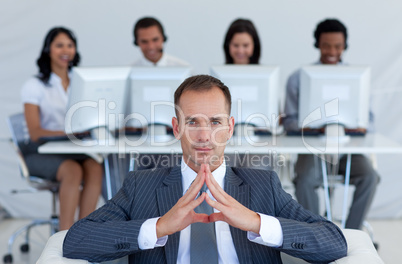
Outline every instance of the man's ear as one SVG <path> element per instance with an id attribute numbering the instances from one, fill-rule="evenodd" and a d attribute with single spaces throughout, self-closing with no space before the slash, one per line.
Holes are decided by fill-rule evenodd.
<path id="1" fill-rule="evenodd" d="M 234 118 L 232 115 L 229 119 L 229 136 L 228 141 L 233 135 L 234 131 L 234 127 L 235 121 L 234 123 Z"/>
<path id="2" fill-rule="evenodd" d="M 173 132 L 176 139 L 180 139 L 181 137 L 179 125 L 179 122 L 177 118 L 173 116 L 172 121 Z"/>

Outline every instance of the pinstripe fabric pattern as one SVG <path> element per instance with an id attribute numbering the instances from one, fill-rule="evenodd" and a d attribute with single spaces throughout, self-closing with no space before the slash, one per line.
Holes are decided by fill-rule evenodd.
<path id="1" fill-rule="evenodd" d="M 176 263 L 178 254 L 179 232 L 170 236 L 165 247 L 142 251 L 138 247 L 137 237 L 142 223 L 147 219 L 165 214 L 177 201 L 183 195 L 180 168 L 179 167 L 131 172 L 125 181 L 121 190 L 109 201 L 102 207 L 84 219 L 77 222 L 69 231 L 65 239 L 63 250 L 65 257 L 85 259 L 96 262 L 108 260 L 129 255 L 129 263 Z M 246 232 L 232 227 L 230 228 L 235 247 L 240 263 L 281 263 L 279 251 L 316 263 L 326 263 L 346 255 L 346 242 L 341 232 L 335 225 L 323 218 L 304 209 L 283 190 L 275 172 L 242 168 L 227 168 L 225 179 L 225 189 L 228 194 L 253 211 L 278 217 L 283 231 L 283 247 L 276 249 L 261 245 L 248 241 Z"/>

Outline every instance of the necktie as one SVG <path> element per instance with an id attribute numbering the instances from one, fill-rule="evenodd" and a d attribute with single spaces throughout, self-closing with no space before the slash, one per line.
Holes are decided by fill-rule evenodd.
<path id="1" fill-rule="evenodd" d="M 215 230 L 215 223 L 192 223 L 191 228 L 190 253 L 191 264 L 202 264 L 200 263 L 217 264 L 218 262 L 218 256 L 216 239 Z M 213 208 L 204 201 L 195 209 L 195 213 L 204 213 L 209 215 L 213 213 Z M 200 194 L 207 191 L 207 187 L 205 183 L 201 189 Z"/>

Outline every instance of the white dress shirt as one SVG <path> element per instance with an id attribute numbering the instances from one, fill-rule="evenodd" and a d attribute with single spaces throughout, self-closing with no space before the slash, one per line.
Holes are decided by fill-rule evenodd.
<path id="1" fill-rule="evenodd" d="M 163 51 L 161 59 L 155 63 L 150 61 L 143 56 L 145 55 L 142 54 L 140 59 L 136 61 L 133 65 L 134 66 L 163 66 L 161 67 L 168 66 L 189 66 L 189 63 L 186 62 L 180 59 L 170 55 Z"/>
<path id="2" fill-rule="evenodd" d="M 278 220 L 274 217 L 262 214 L 259 214 L 261 219 L 260 234 L 253 233 L 252 231 L 247 232 L 247 236 L 250 241 L 267 246 L 278 247 L 282 245 L 283 241 L 283 235 L 281 226 Z M 221 221 L 215 222 L 217 244 L 220 264 L 227 263 L 239 263 L 228 223 Z M 156 223 L 159 217 L 146 220 L 141 227 L 138 238 L 139 248 L 143 250 L 163 246 L 167 243 L 168 236 L 157 239 L 156 232 Z M 190 247 L 191 225 L 180 231 L 180 238 L 177 263 L 180 264 L 190 263 Z M 187 166 L 185 162 L 182 160 L 181 165 L 183 193 L 183 196 L 197 175 L 197 173 Z M 216 169 L 211 173 L 219 185 L 224 189 L 224 179 L 226 172 L 226 164 L 225 161 Z M 207 192 L 212 199 L 215 200 L 208 189 Z M 218 210 L 214 209 L 214 212 L 219 212 Z"/>
<path id="3" fill-rule="evenodd" d="M 21 92 L 21 99 L 23 104 L 27 103 L 39 106 L 40 110 L 40 116 L 41 128 L 54 131 L 64 131 L 65 123 L 65 117 L 68 98 L 68 93 L 63 89 L 61 78 L 57 75 L 51 72 L 49 80 L 49 85 L 47 86 L 40 80 L 38 78 L 34 77 L 28 80 L 23 86 Z"/>

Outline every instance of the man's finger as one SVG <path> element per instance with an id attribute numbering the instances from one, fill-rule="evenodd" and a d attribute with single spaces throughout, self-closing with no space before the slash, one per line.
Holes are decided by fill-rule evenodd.
<path id="1" fill-rule="evenodd" d="M 210 172 L 210 168 L 209 166 L 207 167 L 208 175 L 210 175 L 210 177 L 209 177 L 211 181 L 212 184 L 213 182 L 213 184 L 222 195 L 226 195 L 226 193 L 218 183 L 213 176 L 211 170 Z"/>
<path id="2" fill-rule="evenodd" d="M 227 200 L 225 197 L 226 193 L 219 185 L 216 181 L 212 182 L 213 177 L 212 174 L 208 174 L 207 172 L 206 177 L 206 183 L 213 197 L 218 201 L 223 204 L 227 204 Z"/>
<path id="3" fill-rule="evenodd" d="M 201 173 L 200 175 L 199 173 L 193 182 L 188 189 L 183 197 L 183 201 L 186 205 L 187 204 L 194 200 L 199 193 L 205 181 L 205 173 Z"/>
<path id="4" fill-rule="evenodd" d="M 202 193 L 197 199 L 193 200 L 192 201 L 188 203 L 186 207 L 188 207 L 189 210 L 193 210 L 197 207 L 204 201 L 206 196 L 207 196 L 206 193 Z"/>
<path id="5" fill-rule="evenodd" d="M 209 222 L 225 221 L 223 220 L 225 219 L 223 214 L 220 212 L 218 213 L 214 213 L 210 215 L 209 216 Z"/>
<path id="6" fill-rule="evenodd" d="M 193 220 L 193 223 L 198 222 L 204 223 L 208 223 L 210 222 L 209 217 L 207 214 L 201 214 L 195 213 Z"/>
<path id="7" fill-rule="evenodd" d="M 225 206 L 217 201 L 212 200 L 209 196 L 210 195 L 206 195 L 205 200 L 210 206 L 218 210 L 219 211 L 223 211 L 225 207 Z"/>

